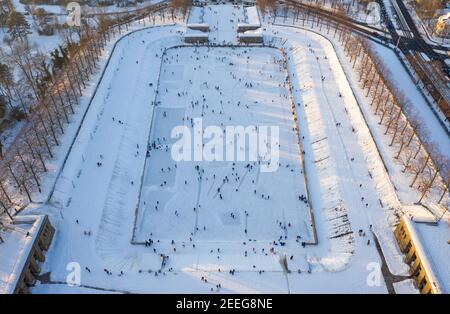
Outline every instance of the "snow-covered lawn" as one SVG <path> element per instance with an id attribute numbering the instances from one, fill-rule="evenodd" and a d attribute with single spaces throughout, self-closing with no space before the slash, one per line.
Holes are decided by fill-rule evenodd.
<path id="1" fill-rule="evenodd" d="M 381 258 L 374 244 L 372 230 L 379 240 L 391 272 L 398 275 L 407 272 L 393 237 L 394 213 L 401 204 L 360 107 L 360 98 L 343 56 L 328 39 L 309 30 L 278 25 L 263 24 L 266 47 L 237 47 L 236 26 L 245 19 L 243 6 L 205 6 L 203 21 L 211 26 L 210 40 L 224 47 L 198 47 L 184 44 L 182 36 L 185 25 L 162 26 L 137 31 L 118 42 L 65 164 L 49 203 L 33 211 L 49 214 L 57 231 L 42 271 L 51 271 L 53 285 L 41 284 L 33 288 L 36 293 L 81 291 L 203 293 L 217 290 L 216 285 L 221 284 L 220 292 L 243 293 L 355 292 L 360 293 L 386 292 L 386 285 L 380 272 Z M 193 136 L 212 125 L 224 131 L 227 126 L 279 126 L 279 167 L 273 172 L 261 172 L 259 161 L 175 161 L 171 153 L 176 140 L 171 133 L 178 126 L 186 126 Z M 66 266 L 73 261 L 81 266 L 81 287 L 70 287 L 64 284 L 70 271 Z M 299 201 L 299 195 L 307 195 L 309 202 Z M 397 284 L 403 292 L 407 284 Z"/>

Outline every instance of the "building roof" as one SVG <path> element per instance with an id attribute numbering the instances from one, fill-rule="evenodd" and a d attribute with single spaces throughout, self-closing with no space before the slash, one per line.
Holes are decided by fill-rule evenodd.
<path id="1" fill-rule="evenodd" d="M 258 30 L 249 30 L 244 32 L 240 34 L 238 34 L 239 37 L 244 38 L 250 38 L 259 37 L 263 37 L 262 33 L 260 29 L 256 29 Z"/>

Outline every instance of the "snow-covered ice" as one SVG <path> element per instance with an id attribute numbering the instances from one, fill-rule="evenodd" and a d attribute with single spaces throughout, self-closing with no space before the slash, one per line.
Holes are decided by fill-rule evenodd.
<path id="1" fill-rule="evenodd" d="M 113 292 L 193 292 L 270 293 L 337 292 L 378 293 L 388 291 L 385 282 L 370 283 L 368 278 L 381 269 L 382 260 L 373 240 L 373 234 L 379 239 L 391 273 L 404 276 L 406 269 L 392 234 L 395 215 L 401 204 L 361 108 L 355 85 L 342 63 L 342 57 L 330 40 L 312 31 L 299 28 L 263 23 L 265 47 L 237 45 L 237 24 L 247 22 L 243 6 L 223 5 L 192 9 L 189 23 L 204 23 L 210 26 L 209 40 L 220 47 L 187 45 L 182 41 L 186 25 L 180 24 L 146 28 L 135 32 L 118 42 L 77 136 L 49 202 L 35 211 L 49 214 L 57 232 L 42 270 L 51 272 L 51 285 L 40 283 L 32 291 L 39 293 Z M 279 144 L 279 168 L 273 172 L 261 172 L 262 161 L 174 161 L 171 149 L 177 141 L 172 132 L 177 126 L 185 126 L 194 135 L 210 126 L 217 126 L 222 133 L 229 126 L 257 127 L 274 126 L 279 127 L 279 139 L 269 136 L 267 140 Z M 68 273 L 66 267 L 71 261 L 81 265 L 81 287 L 70 287 L 64 284 Z M 411 291 L 410 285 L 397 283 L 398 291 Z M 229 148 L 225 140 L 222 147 L 225 152 Z"/>

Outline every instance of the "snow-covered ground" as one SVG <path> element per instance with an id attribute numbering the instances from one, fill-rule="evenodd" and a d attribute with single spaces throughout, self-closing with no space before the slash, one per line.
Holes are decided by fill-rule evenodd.
<path id="1" fill-rule="evenodd" d="M 197 47 L 183 43 L 184 24 L 148 28 L 137 31 L 118 42 L 60 175 L 50 201 L 31 212 L 49 214 L 57 231 L 42 271 L 51 273 L 50 284 L 38 284 L 32 291 L 37 293 L 113 292 L 256 293 L 350 292 L 359 293 L 386 293 L 387 288 L 380 271 L 382 260 L 372 237 L 377 236 L 391 273 L 404 276 L 408 270 L 394 241 L 393 228 L 395 214 L 402 205 L 382 159 L 387 157 L 376 149 L 381 140 L 372 138 L 373 126 L 366 122 L 356 84 L 336 43 L 312 31 L 284 25 L 263 24 L 266 47 L 237 47 L 237 24 L 245 21 L 244 7 L 238 5 L 205 6 L 203 20 L 199 10 L 191 20 L 209 24 L 211 41 L 223 47 Z M 260 172 L 260 162 L 206 161 L 174 161 L 171 154 L 175 140 L 171 135 L 173 128 L 182 124 L 195 133 L 199 127 L 197 118 L 202 119 L 203 127 L 250 126 L 279 126 L 280 167 L 274 172 Z M 68 274 L 67 264 L 77 262 L 81 268 L 80 287 L 65 285 Z M 409 292 L 412 288 L 409 283 L 395 283 L 400 292 Z M 309 197 L 307 203 L 298 199 L 302 195 Z"/>
<path id="2" fill-rule="evenodd" d="M 30 33 L 26 36 L 32 48 L 33 53 L 42 53 L 46 58 L 47 65 L 50 59 L 50 53 L 65 45 L 67 33 L 63 30 L 56 29 L 53 35 L 40 35 L 37 30 L 33 16 L 27 13 L 26 6 L 18 0 L 11 1 L 18 12 L 25 13 L 25 18 L 30 26 Z M 81 10 L 82 15 L 88 13 L 93 14 L 97 13 L 101 14 L 126 12 L 139 9 L 146 6 L 157 3 L 162 2 L 162 0 L 147 0 L 142 3 L 128 7 L 118 7 L 113 5 L 105 7 L 97 7 L 83 6 Z M 8 148 L 10 143 L 14 141 L 24 124 L 23 122 L 14 121 L 12 125 L 2 130 L 2 141 L 4 149 Z M 31 5 L 30 7 L 34 9 L 41 8 L 45 9 L 49 13 L 54 14 L 53 18 L 55 18 L 58 23 L 63 24 L 66 22 L 67 12 L 65 6 L 55 5 Z M 7 26 L 0 29 L 0 39 L 1 47 L 7 54 L 10 50 L 9 45 L 4 43 L 4 39 L 9 37 Z M 17 80 L 20 71 L 17 66 L 13 69 Z M 76 41 L 77 35 L 72 34 L 73 37 Z"/>
<path id="3" fill-rule="evenodd" d="M 429 107 L 426 100 L 410 77 L 393 51 L 381 45 L 373 45 L 373 46 L 383 62 L 390 71 L 392 83 L 393 81 L 396 87 L 404 94 L 410 105 L 407 115 L 412 115 L 412 117 L 420 117 L 421 120 L 426 131 L 436 144 L 440 151 L 450 159 L 450 139 L 448 135 L 448 130 L 450 130 L 450 123 L 447 122 L 444 127 L 441 122 L 445 119 L 444 117 L 438 118 Z"/>
<path id="4" fill-rule="evenodd" d="M 82 12 L 89 13 L 113 13 L 124 12 L 137 9 L 156 3 L 163 1 L 164 0 L 145 0 L 140 3 L 133 5 L 121 7 L 115 5 L 103 6 L 93 6 L 85 5 L 81 6 Z M 63 15 L 67 14 L 66 6 L 62 5 L 55 5 L 47 4 L 49 5 L 41 4 L 33 4 L 32 7 L 45 9 L 48 13 L 52 13 L 58 15 Z M 26 12 L 25 5 L 18 0 L 12 0 L 13 3 L 17 11 L 22 12 Z"/>

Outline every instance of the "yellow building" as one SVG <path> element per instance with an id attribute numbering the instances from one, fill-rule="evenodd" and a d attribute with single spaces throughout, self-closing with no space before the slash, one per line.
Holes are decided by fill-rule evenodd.
<path id="1" fill-rule="evenodd" d="M 420 292 L 424 294 L 434 294 L 449 293 L 448 289 L 450 278 L 450 246 L 448 242 L 450 238 L 450 227 L 447 220 L 425 219 L 422 217 L 419 218 L 411 215 L 404 215 L 401 219 L 394 232 L 401 251 L 405 254 L 405 261 L 410 267 L 410 272 L 414 279 Z"/>

